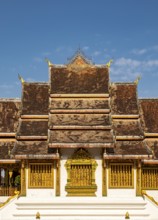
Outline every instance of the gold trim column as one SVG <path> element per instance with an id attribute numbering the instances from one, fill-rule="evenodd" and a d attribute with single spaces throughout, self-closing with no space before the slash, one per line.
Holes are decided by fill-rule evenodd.
<path id="1" fill-rule="evenodd" d="M 102 163 L 102 196 L 107 196 L 107 176 L 106 174 L 107 170 L 107 165 L 105 160 L 103 158 Z"/>
<path id="2" fill-rule="evenodd" d="M 142 195 L 141 190 L 141 161 L 139 160 L 137 164 L 137 168 L 136 175 L 137 173 L 136 178 L 136 196 L 141 196 Z"/>
<path id="3" fill-rule="evenodd" d="M 26 196 L 26 161 L 24 160 L 22 160 L 21 165 L 21 196 Z"/>
<path id="4" fill-rule="evenodd" d="M 1 177 L 2 169 L 0 167 L 0 187 L 1 185 Z"/>
<path id="5" fill-rule="evenodd" d="M 13 173 L 13 171 L 11 167 L 9 170 L 9 185 L 11 188 L 12 184 L 12 180 L 11 182 Z"/>
<path id="6" fill-rule="evenodd" d="M 5 186 L 9 186 L 9 171 L 6 167 L 5 172 L 5 180 L 4 183 L 5 181 Z"/>
<path id="7" fill-rule="evenodd" d="M 56 160 L 56 196 L 60 196 L 60 159 L 58 160 Z"/>

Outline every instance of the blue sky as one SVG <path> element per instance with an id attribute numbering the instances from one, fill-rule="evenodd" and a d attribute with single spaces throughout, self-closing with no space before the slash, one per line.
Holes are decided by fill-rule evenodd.
<path id="1" fill-rule="evenodd" d="M 87 56 L 92 58 L 93 62 L 97 64 L 105 64 L 112 58 L 114 61 L 111 68 L 110 76 L 112 81 L 134 81 L 140 73 L 142 78 L 138 86 L 138 97 L 158 97 L 158 88 L 157 84 L 158 80 L 158 0 L 63 0 L 0 0 L 0 97 L 21 97 L 21 86 L 17 76 L 19 72 L 26 81 L 48 81 L 48 67 L 43 58 L 47 57 L 55 64 L 66 64 L 67 58 L 71 57 L 80 46 Z"/>

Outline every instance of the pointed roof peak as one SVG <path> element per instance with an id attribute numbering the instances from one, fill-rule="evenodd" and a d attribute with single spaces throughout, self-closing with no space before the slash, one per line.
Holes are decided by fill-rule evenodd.
<path id="1" fill-rule="evenodd" d="M 79 61 L 81 61 L 76 63 L 81 63 L 79 62 L 84 63 L 89 65 L 93 65 L 93 63 L 90 58 L 87 57 L 82 49 L 79 47 L 76 51 L 72 57 L 68 58 L 68 65 L 73 63 L 77 61 L 75 60 Z"/>

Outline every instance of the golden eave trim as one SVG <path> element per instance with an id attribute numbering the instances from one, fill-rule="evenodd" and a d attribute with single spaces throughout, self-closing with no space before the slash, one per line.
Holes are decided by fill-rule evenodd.
<path id="1" fill-rule="evenodd" d="M 80 130 L 110 130 L 111 128 L 111 126 L 75 126 L 69 125 L 71 126 L 50 126 L 50 129 L 55 130 L 55 129 L 58 130 L 77 130 L 75 129 Z"/>
<path id="2" fill-rule="evenodd" d="M 28 121 L 26 122 L 35 122 L 40 121 L 40 122 L 44 121 L 48 122 L 48 118 L 31 118 L 33 119 L 29 118 L 22 118 L 21 117 L 20 122 Z"/>
<path id="3" fill-rule="evenodd" d="M 144 133 L 145 137 L 158 137 L 158 133 Z"/>
<path id="4" fill-rule="evenodd" d="M 105 93 L 107 94 L 50 94 L 50 97 L 53 98 L 108 98 L 109 96 L 109 94 Z"/>
<path id="5" fill-rule="evenodd" d="M 85 113 L 85 114 L 88 113 L 94 114 L 96 113 L 100 114 L 105 113 L 105 114 L 110 113 L 110 109 L 54 109 L 49 111 L 51 112 L 49 113 L 55 114 L 62 113 L 60 114 L 64 113 L 73 114 L 73 113 L 77 114 L 78 112 L 78 114 L 82 113 L 80 114 Z"/>
<path id="6" fill-rule="evenodd" d="M 116 136 L 116 140 L 142 140 L 145 138 L 142 136 Z"/>
<path id="7" fill-rule="evenodd" d="M 105 159 L 144 159 L 142 158 L 147 159 L 153 156 L 151 155 L 110 155 L 104 154 L 103 157 Z"/>
<path id="8" fill-rule="evenodd" d="M 112 148 L 114 147 L 114 143 L 49 143 L 49 147 L 52 148 L 83 148 L 81 147 L 88 148 Z"/>
<path id="9" fill-rule="evenodd" d="M 145 137 L 145 140 L 146 142 L 151 141 L 158 141 L 158 137 Z"/>
<path id="10" fill-rule="evenodd" d="M 16 133 L 12 132 L 8 133 L 10 132 L 1 132 L 0 135 L 0 137 L 15 137 Z"/>
<path id="11" fill-rule="evenodd" d="M 24 155 L 15 155 L 15 158 L 18 159 L 59 159 L 60 157 L 58 153 L 57 154 L 43 155 L 45 154 L 41 155 L 36 155 L 32 154 Z"/>
<path id="12" fill-rule="evenodd" d="M 112 119 L 138 119 L 139 117 L 139 115 L 111 115 Z"/>
<path id="13" fill-rule="evenodd" d="M 11 164 L 20 163 L 21 161 L 22 160 L 10 159 L 3 159 L 5 160 L 0 160 L 0 164 L 9 164 L 7 163 Z"/>
<path id="14" fill-rule="evenodd" d="M 145 159 L 141 161 L 145 164 L 150 164 L 148 165 L 152 164 L 150 165 L 154 164 L 152 165 L 157 164 L 158 164 L 158 160 L 153 160 L 155 159 L 151 160 L 146 159 L 145 161 Z"/>
<path id="15" fill-rule="evenodd" d="M 48 119 L 49 116 L 47 115 L 21 115 L 21 119 Z"/>
<path id="16" fill-rule="evenodd" d="M 16 142 L 16 139 L 14 138 L 8 138 L 10 137 L 2 138 L 1 136 L 0 141 L 1 142 Z"/>

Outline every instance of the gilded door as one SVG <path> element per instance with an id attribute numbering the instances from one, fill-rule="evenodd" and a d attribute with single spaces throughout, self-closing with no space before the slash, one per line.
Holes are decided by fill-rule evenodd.
<path id="1" fill-rule="evenodd" d="M 65 166 L 67 170 L 67 184 L 65 188 L 65 189 L 67 192 L 68 193 L 67 196 L 95 196 L 95 193 L 97 189 L 97 187 L 95 183 L 95 172 L 97 164 L 95 160 L 91 158 L 91 157 L 88 152 L 84 149 L 80 148 L 73 154 L 72 158 L 68 159 L 65 165 Z"/>

